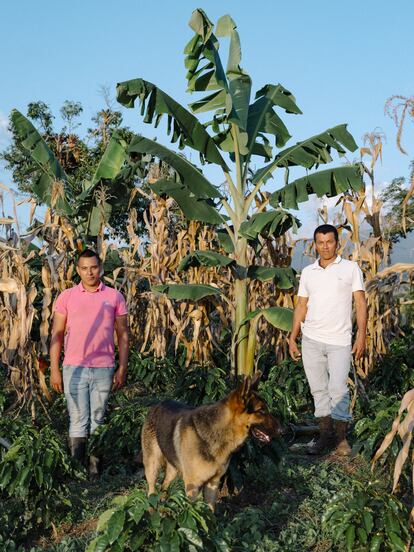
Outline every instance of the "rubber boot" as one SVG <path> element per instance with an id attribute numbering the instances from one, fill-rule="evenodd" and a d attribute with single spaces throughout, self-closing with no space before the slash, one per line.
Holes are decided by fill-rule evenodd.
<path id="1" fill-rule="evenodd" d="M 333 423 L 331 416 L 325 416 L 317 418 L 320 434 L 318 439 L 315 443 L 308 447 L 307 453 L 311 455 L 319 455 L 330 451 L 334 444 Z"/>
<path id="2" fill-rule="evenodd" d="M 98 480 L 100 472 L 99 473 L 100 465 L 100 458 L 96 456 L 90 456 L 89 459 L 89 480 L 93 482 Z"/>
<path id="3" fill-rule="evenodd" d="M 334 452 L 335 455 L 340 456 L 350 456 L 351 452 L 351 448 L 346 438 L 348 426 L 348 421 L 335 420 L 334 423 L 335 432 L 336 440 L 336 446 Z"/>
<path id="4" fill-rule="evenodd" d="M 71 457 L 78 461 L 80 464 L 85 465 L 85 460 L 87 437 L 69 437 L 69 445 Z"/>

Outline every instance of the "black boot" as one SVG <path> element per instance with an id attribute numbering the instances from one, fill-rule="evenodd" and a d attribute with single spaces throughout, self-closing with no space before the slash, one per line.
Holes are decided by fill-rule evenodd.
<path id="1" fill-rule="evenodd" d="M 96 456 L 90 456 L 89 459 L 89 480 L 92 481 L 97 481 L 99 478 L 100 462 L 100 458 Z"/>
<path id="2" fill-rule="evenodd" d="M 319 455 L 325 452 L 329 452 L 334 445 L 333 424 L 332 418 L 329 416 L 326 416 L 317 418 L 320 434 L 318 440 L 312 445 L 308 448 L 307 453 L 311 455 Z"/>
<path id="3" fill-rule="evenodd" d="M 71 456 L 81 464 L 85 466 L 85 460 L 87 437 L 69 437 L 69 444 L 70 452 Z"/>

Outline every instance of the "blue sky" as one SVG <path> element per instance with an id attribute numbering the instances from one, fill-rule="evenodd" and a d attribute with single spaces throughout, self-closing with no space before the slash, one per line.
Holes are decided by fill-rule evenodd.
<path id="1" fill-rule="evenodd" d="M 245 1 L 181 1 L 83 0 L 60 1 L 54 0 L 1 0 L 0 9 L 2 51 L 0 101 L 0 149 L 7 145 L 7 117 L 14 107 L 25 113 L 28 102 L 43 99 L 56 113 L 66 99 L 80 101 L 84 107 L 83 120 L 85 131 L 91 116 L 103 105 L 100 88 L 107 85 L 115 97 L 116 82 L 138 77 L 154 82 L 180 102 L 187 103 L 194 99 L 187 94 L 182 51 L 193 34 L 187 23 L 194 8 L 202 7 L 213 22 L 228 12 L 238 24 L 243 53 L 242 66 L 252 76 L 254 92 L 266 83 L 281 83 L 295 95 L 304 115 L 283 117 L 296 142 L 344 121 L 360 145 L 364 133 L 380 127 L 387 137 L 382 166 L 378 168 L 378 181 L 382 186 L 394 177 L 407 175 L 409 162 L 414 158 L 413 124 L 408 121 L 403 141 L 409 154 L 405 156 L 398 152 L 395 143 L 396 130 L 393 122 L 384 115 L 384 102 L 393 94 L 414 95 L 414 75 L 412 68 L 414 41 L 412 30 L 414 3 L 410 0 L 387 2 L 349 0 L 344 2 L 322 0 L 287 2 L 277 0 Z M 156 134 L 153 128 L 142 124 L 137 110 L 124 110 L 126 124 L 151 138 Z M 300 218 L 307 220 L 314 215 L 315 202 L 301 210 Z M 0 182 L 11 186 L 10 177 L 0 165 Z M 279 187 L 277 179 L 269 188 Z"/>

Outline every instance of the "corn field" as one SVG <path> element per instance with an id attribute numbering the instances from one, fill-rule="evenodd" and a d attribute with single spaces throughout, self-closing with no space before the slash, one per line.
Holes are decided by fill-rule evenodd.
<path id="1" fill-rule="evenodd" d="M 185 350 L 186 366 L 192 361 L 202 364 L 211 363 L 214 349 L 228 357 L 228 340 L 234 315 L 234 291 L 230 268 L 205 268 L 193 267 L 184 272 L 179 270 L 180 261 L 193 250 L 207 251 L 216 246 L 214 233 L 208 225 L 184 219 L 172 198 L 164 199 L 150 192 L 146 195 L 149 202 L 144 217 L 146 232 L 145 239 L 135 234 L 137 214 L 133 208 L 129 210 L 127 243 L 121 246 L 114 241 L 103 219 L 96 245 L 101 258 L 109 269 L 104 276 L 106 282 L 123 292 L 129 306 L 129 324 L 134 347 L 142 353 L 162 358 L 181 347 Z M 75 271 L 74 258 L 83 245 L 70 221 L 56 214 L 52 208 L 47 209 L 41 223 L 35 217 L 36 206 L 32 199 L 30 206 L 30 233 L 21 235 L 17 222 L 18 207 L 13 197 L 14 215 L 1 219 L 4 237 L 0 241 L 1 257 L 1 361 L 10 371 L 11 382 L 18 391 L 21 405 L 33 399 L 44 406 L 50 397 L 45 381 L 45 366 L 54 300 L 60 292 L 74 284 Z M 390 244 L 381 232 L 381 202 L 376 196 L 372 185 L 372 195 L 369 202 L 365 192 L 342 195 L 337 203 L 341 210 L 335 214 L 340 236 L 339 255 L 359 262 L 367 284 L 368 322 L 366 355 L 357 363 L 357 373 L 362 379 L 367 376 L 379 356 L 385 354 L 389 341 L 400 333 L 400 314 L 405 290 L 411 286 L 414 266 L 409 264 L 389 265 Z M 263 239 L 258 254 L 249 249 L 249 264 L 289 267 L 296 248 L 302 245 L 291 234 L 277 239 Z M 279 290 L 272 281 L 251 280 L 249 293 L 251 310 L 278 305 L 290 308 L 294 306 L 295 289 Z M 172 300 L 165 295 L 150 291 L 150 286 L 170 283 L 208 284 L 222 289 L 225 293 L 196 302 Z M 261 318 L 256 329 L 258 352 L 272 352 L 279 361 L 287 358 L 287 333 L 274 328 Z M 372 226 L 371 236 L 363 240 L 361 226 L 364 219 Z M 378 155 L 380 142 L 374 140 L 371 152 L 373 157 L 372 172 Z M 312 243 L 305 241 L 304 253 L 313 259 Z M 328 221 L 328 207 L 319 210 L 321 222 Z M 149 175 L 153 181 L 160 177 L 156 167 Z M 3 194 L 13 194 L 8 187 L 2 185 Z"/>

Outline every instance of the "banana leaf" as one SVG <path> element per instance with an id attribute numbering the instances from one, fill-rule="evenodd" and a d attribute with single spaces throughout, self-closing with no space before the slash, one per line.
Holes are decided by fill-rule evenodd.
<path id="1" fill-rule="evenodd" d="M 225 267 L 235 263 L 235 261 L 226 256 L 214 251 L 202 251 L 196 250 L 190 254 L 185 256 L 182 260 L 178 266 L 178 271 L 188 270 L 191 267 L 197 267 L 201 266 L 206 267 L 218 267 L 216 266 Z"/>
<path id="2" fill-rule="evenodd" d="M 278 153 L 273 161 L 256 172 L 252 180 L 254 185 L 265 181 L 270 178 L 274 170 L 279 167 L 287 168 L 291 166 L 301 166 L 308 169 L 333 161 L 330 154 L 332 149 L 336 150 L 340 156 L 345 155 L 347 149 L 350 151 L 355 151 L 357 146 L 352 136 L 346 129 L 347 124 L 342 124 L 331 128 L 322 133 L 300 142 Z"/>
<path id="3" fill-rule="evenodd" d="M 283 147 L 291 137 L 284 123 L 274 110 L 274 105 L 283 108 L 286 112 L 298 114 L 302 113 L 296 104 L 296 100 L 292 94 L 280 84 L 276 85 L 267 84 L 255 94 L 255 102 L 249 106 L 247 129 L 249 138 L 248 143 L 248 148 L 251 154 L 261 155 L 257 151 L 257 144 L 256 140 L 260 133 L 271 134 L 275 136 L 277 147 Z"/>
<path id="4" fill-rule="evenodd" d="M 255 214 L 247 221 L 243 222 L 240 227 L 239 234 L 249 240 L 256 239 L 260 235 L 264 237 L 268 237 L 270 236 L 277 237 L 281 236 L 292 227 L 295 232 L 300 225 L 300 221 L 295 217 L 286 211 L 279 209 Z"/>
<path id="5" fill-rule="evenodd" d="M 58 196 L 55 205 L 56 210 L 62 214 L 67 215 L 72 215 L 72 210 L 66 197 L 69 187 L 68 178 L 52 151 L 31 122 L 21 113 L 17 110 L 13 110 L 11 114 L 11 120 L 19 140 L 20 145 L 26 150 L 37 167 L 39 172 L 38 176 L 34 174 L 33 186 L 32 188 L 33 192 L 41 202 L 51 206 L 53 186 L 55 182 L 60 182 L 63 186 L 63 193 Z"/>
<path id="6" fill-rule="evenodd" d="M 218 295 L 222 293 L 219 289 L 209 285 L 193 284 L 165 284 L 163 285 L 157 285 L 151 286 L 151 290 L 157 293 L 164 293 L 169 297 L 176 300 L 186 300 L 197 301 L 206 297 L 214 295 Z"/>
<path id="7" fill-rule="evenodd" d="M 180 150 L 186 145 L 200 153 L 202 161 L 206 160 L 211 163 L 215 163 L 227 170 L 229 170 L 215 143 L 204 127 L 195 116 L 155 85 L 142 79 L 135 79 L 123 82 L 117 84 L 117 99 L 123 106 L 133 108 L 137 97 L 141 105 L 141 113 L 144 117 L 144 122 L 158 126 L 163 114 L 167 115 L 168 121 L 168 132 L 172 137 L 172 142 L 178 142 Z"/>
<path id="8" fill-rule="evenodd" d="M 151 189 L 160 196 L 165 195 L 172 197 L 176 202 L 188 220 L 196 220 L 205 223 L 215 225 L 222 224 L 225 217 L 219 213 L 214 204 L 211 200 L 197 197 L 194 194 L 184 183 L 166 179 L 160 179 L 155 183 L 150 185 Z"/>
<path id="9" fill-rule="evenodd" d="M 266 309 L 258 309 L 252 312 L 242 321 L 242 325 L 253 318 L 262 316 L 271 324 L 275 327 L 282 330 L 287 331 L 291 331 L 292 327 L 293 319 L 293 310 L 287 308 L 281 307 L 271 307 Z"/>
<path id="10" fill-rule="evenodd" d="M 340 167 L 317 172 L 295 180 L 272 194 L 269 199 L 271 205 L 276 208 L 282 206 L 287 209 L 298 209 L 298 203 L 303 202 L 308 200 L 310 195 L 315 194 L 319 197 L 326 195 L 328 197 L 334 197 L 339 194 L 348 190 L 361 191 L 364 186 L 362 165 L 358 164 Z"/>
<path id="11" fill-rule="evenodd" d="M 132 139 L 128 149 L 128 153 L 133 153 L 150 154 L 164 161 L 176 171 L 180 176 L 182 182 L 192 193 L 195 197 L 204 199 L 217 198 L 221 197 L 219 190 L 207 180 L 201 172 L 184 157 L 150 139 L 139 136 L 137 136 Z"/>
<path id="12" fill-rule="evenodd" d="M 249 266 L 247 272 L 247 276 L 252 279 L 256 279 L 262 281 L 274 280 L 275 283 L 279 289 L 290 289 L 296 285 L 296 279 L 295 272 L 292 268 L 288 267 L 255 266 Z"/>

